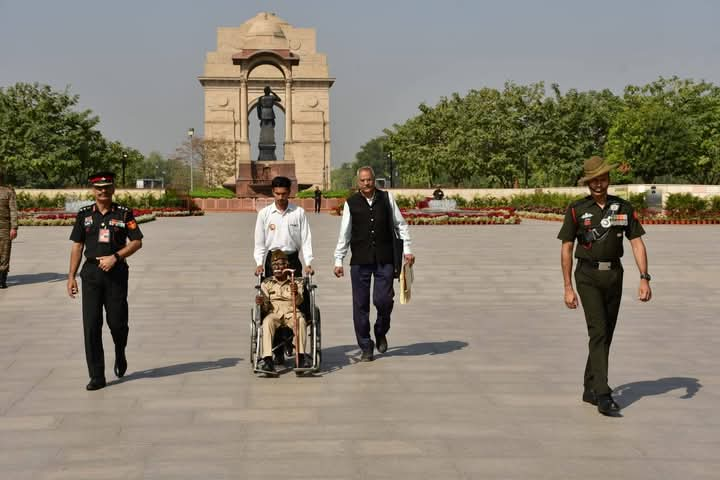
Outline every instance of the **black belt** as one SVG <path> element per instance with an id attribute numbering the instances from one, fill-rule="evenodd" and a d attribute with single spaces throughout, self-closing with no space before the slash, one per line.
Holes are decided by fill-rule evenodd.
<path id="1" fill-rule="evenodd" d="M 579 259 L 578 264 L 584 267 L 592 268 L 598 270 L 614 270 L 622 267 L 622 265 L 619 259 L 607 261 L 595 261 L 583 259 Z"/>

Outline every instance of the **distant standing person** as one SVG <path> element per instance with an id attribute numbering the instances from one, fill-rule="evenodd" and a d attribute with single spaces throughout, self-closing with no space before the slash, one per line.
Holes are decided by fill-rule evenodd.
<path id="1" fill-rule="evenodd" d="M 443 200 L 444 198 L 444 193 L 439 184 L 434 191 L 433 194 L 433 199 L 436 200 Z"/>
<path id="2" fill-rule="evenodd" d="M 311 230 L 304 209 L 289 202 L 291 181 L 288 177 L 278 176 L 273 179 L 271 184 L 274 202 L 261 210 L 257 216 L 254 237 L 254 257 L 256 264 L 255 274 L 269 277 L 273 275 L 270 253 L 274 250 L 280 250 L 287 255 L 290 268 L 295 269 L 295 275 L 299 277 L 303 275 L 302 265 L 299 259 L 299 252 L 302 251 L 305 262 L 305 274 L 313 274 L 312 264 L 313 258 Z"/>
<path id="3" fill-rule="evenodd" d="M 322 192 L 319 188 L 318 186 L 315 187 L 314 196 L 314 203 L 315 213 L 320 213 L 322 196 Z"/>
<path id="4" fill-rule="evenodd" d="M 87 390 L 97 390 L 106 386 L 104 356 L 102 340 L 103 307 L 106 313 L 106 320 L 111 332 L 115 348 L 115 359 L 114 372 L 118 378 L 123 377 L 127 369 L 126 348 L 128 336 L 128 266 L 126 259 L 142 247 L 142 234 L 133 215 L 132 210 L 114 203 L 112 199 L 115 190 L 113 173 L 102 172 L 89 176 L 96 202 L 79 210 L 70 238 L 74 242 L 71 249 L 67 288 L 70 297 L 75 298 L 78 292 L 76 276 L 83 252 L 83 247 L 86 260 L 80 272 L 82 283 L 82 309 L 86 358 L 90 380 L 86 387 Z"/>
<path id="5" fill-rule="evenodd" d="M 374 357 L 375 344 L 380 353 L 384 353 L 388 348 L 387 339 L 394 302 L 393 282 L 394 278 L 394 232 L 396 228 L 403 243 L 404 261 L 412 266 L 415 258 L 410 249 L 411 241 L 408 226 L 392 196 L 387 192 L 376 189 L 374 170 L 368 166 L 359 168 L 357 173 L 359 192 L 351 196 L 344 205 L 339 237 L 334 256 L 335 260 L 334 275 L 339 278 L 344 276 L 343 261 L 349 246 L 353 254 L 350 261 L 353 302 L 353 319 L 355 332 L 358 344 L 362 352 L 360 361 L 372 361 Z M 370 309 L 370 285 L 374 276 L 373 301 L 377 311 L 377 317 L 374 327 L 375 343 L 371 340 L 369 319 Z"/>
<path id="6" fill-rule="evenodd" d="M 4 176 L 0 172 L 0 289 L 7 289 L 7 279 L 9 270 L 12 241 L 17 237 L 18 227 L 18 217 L 15 192 L 13 188 L 4 185 Z"/>
<path id="7" fill-rule="evenodd" d="M 645 233 L 631 204 L 620 198 L 607 193 L 610 182 L 610 172 L 613 167 L 600 157 L 593 157 L 584 162 L 585 176 L 578 182 L 589 187 L 590 195 L 571 204 L 568 209 L 558 237 L 562 241 L 561 254 L 561 265 L 564 283 L 564 301 L 568 308 L 576 310 L 578 303 L 571 279 L 573 245 L 577 239 L 574 257 L 578 259 L 575 275 L 575 282 L 585 315 L 589 339 L 582 400 L 596 406 L 601 414 L 614 416 L 619 414 L 620 407 L 611 396 L 612 389 L 608 383 L 608 367 L 609 353 L 621 301 L 624 271 L 620 259 L 623 255 L 623 235 L 629 239 L 635 261 L 640 272 L 638 299 L 643 302 L 651 300 L 651 292 L 646 249 L 642 237 Z"/>

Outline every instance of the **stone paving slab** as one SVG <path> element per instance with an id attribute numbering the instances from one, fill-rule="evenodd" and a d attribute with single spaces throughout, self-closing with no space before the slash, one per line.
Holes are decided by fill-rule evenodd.
<path id="1" fill-rule="evenodd" d="M 249 316 L 253 293 L 252 241 L 254 214 L 209 214 L 204 217 L 163 219 L 144 225 L 145 247 L 131 259 L 129 373 L 119 382 L 112 377 L 112 340 L 105 330 L 108 388 L 88 393 L 79 300 L 71 300 L 65 293 L 70 227 L 24 227 L 13 248 L 10 288 L 0 292 L 0 471 L 5 479 L 256 479 L 283 478 L 352 479 L 411 478 L 415 479 L 718 478 L 720 442 L 720 375 L 718 371 L 720 291 L 720 252 L 714 247 L 720 226 L 647 226 L 654 301 L 644 305 L 635 300 L 638 273 L 627 247 L 625 297 L 613 347 L 610 378 L 625 417 L 608 419 L 580 401 L 587 335 L 581 311 L 569 311 L 563 306 L 556 223 L 526 222 L 517 226 L 411 226 L 418 263 L 412 304 L 396 305 L 388 352 L 371 363 L 360 363 L 351 323 L 350 280 L 332 277 L 332 256 L 340 218 L 324 215 L 310 216 L 316 253 L 318 300 L 323 316 L 324 371 L 320 377 L 263 379 L 252 376 L 249 361 Z"/>

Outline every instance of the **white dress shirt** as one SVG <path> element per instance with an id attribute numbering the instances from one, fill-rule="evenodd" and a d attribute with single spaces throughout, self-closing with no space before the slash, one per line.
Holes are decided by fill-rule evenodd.
<path id="1" fill-rule="evenodd" d="M 347 254 L 351 238 L 351 234 L 352 226 L 350 209 L 346 201 L 344 205 L 339 236 L 338 241 L 334 255 L 336 268 L 343 266 L 343 260 Z M 403 254 L 411 254 L 411 240 L 408 226 L 397 205 L 391 193 L 387 192 L 390 205 L 393 215 L 393 225 L 398 230 L 399 238 L 403 240 Z M 377 192 L 371 199 L 365 198 L 370 206 L 375 202 L 377 196 Z"/>
<path id="2" fill-rule="evenodd" d="M 302 251 L 306 267 L 311 265 L 313 260 L 312 243 L 310 228 L 304 209 L 289 202 L 286 211 L 280 211 L 273 202 L 272 204 L 262 209 L 258 214 L 255 229 L 255 235 L 254 258 L 258 266 L 265 264 L 265 259 L 268 251 L 279 249 L 288 254 Z"/>

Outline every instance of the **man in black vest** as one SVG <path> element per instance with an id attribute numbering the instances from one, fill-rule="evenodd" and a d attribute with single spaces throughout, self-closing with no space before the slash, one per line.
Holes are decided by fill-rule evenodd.
<path id="1" fill-rule="evenodd" d="M 371 167 L 362 167 L 357 171 L 359 192 L 349 197 L 344 207 L 338 243 L 334 254 L 335 262 L 334 274 L 337 278 L 344 276 L 343 261 L 349 246 L 352 251 L 351 264 L 351 277 L 353 296 L 353 321 L 358 344 L 362 351 L 361 361 L 372 361 L 375 345 L 370 336 L 370 290 L 371 278 L 374 277 L 373 302 L 378 312 L 374 330 L 378 352 L 383 353 L 388 349 L 386 335 L 389 330 L 394 296 L 393 282 L 394 276 L 394 236 L 396 231 L 403 241 L 404 261 L 412 266 L 415 258 L 410 249 L 411 241 L 407 224 L 392 196 L 388 192 L 375 189 L 375 176 Z"/>

